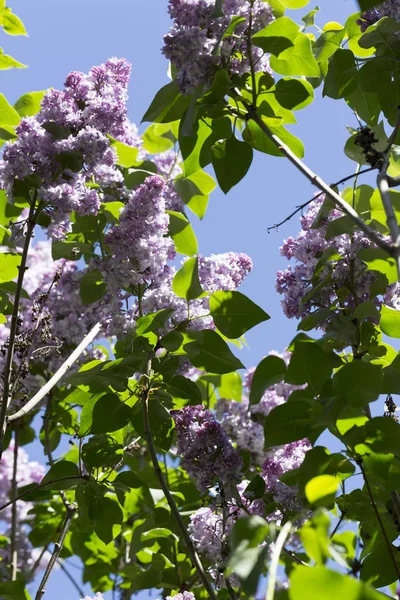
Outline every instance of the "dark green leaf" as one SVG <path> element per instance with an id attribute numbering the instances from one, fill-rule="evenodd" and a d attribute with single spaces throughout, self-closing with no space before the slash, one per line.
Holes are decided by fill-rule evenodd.
<path id="1" fill-rule="evenodd" d="M 212 162 L 219 185 L 225 194 L 233 187 L 239 183 L 245 176 L 252 162 L 253 156 L 253 149 L 245 142 L 240 142 L 234 135 L 226 140 L 217 142 L 211 149 Z"/>
<path id="2" fill-rule="evenodd" d="M 120 401 L 117 395 L 109 393 L 100 397 L 94 405 L 91 432 L 95 434 L 107 433 L 116 431 L 126 426 L 130 420 L 131 412 L 130 407 Z"/>
<path id="3" fill-rule="evenodd" d="M 198 253 L 198 245 L 196 236 L 192 227 L 189 221 L 183 213 L 168 210 L 169 218 L 169 234 L 172 238 L 177 252 L 190 256 Z"/>
<path id="4" fill-rule="evenodd" d="M 94 523 L 95 531 L 97 535 L 105 544 L 109 544 L 120 532 L 123 519 L 123 513 L 118 503 L 110 498 L 106 497 L 96 496 L 94 500 L 89 507 L 89 514 Z"/>
<path id="5" fill-rule="evenodd" d="M 279 103 L 285 108 L 291 110 L 298 110 L 303 108 L 312 102 L 314 98 L 314 92 L 313 88 L 309 82 L 305 80 L 287 78 L 283 78 L 278 81 L 276 87 L 275 96 Z"/>
<path id="6" fill-rule="evenodd" d="M 330 60 L 324 86 L 323 94 L 335 99 L 343 98 L 355 92 L 357 88 L 357 68 L 354 56 L 350 50 L 339 48 L 335 53 Z"/>
<path id="7" fill-rule="evenodd" d="M 104 282 L 103 277 L 100 271 L 96 269 L 88 271 L 81 279 L 80 282 L 80 296 L 84 304 L 90 304 L 99 300 L 104 297 L 107 291 L 107 287 Z"/>
<path id="8" fill-rule="evenodd" d="M 210 297 L 210 311 L 216 326 L 225 336 L 232 339 L 239 338 L 250 329 L 260 323 L 271 318 L 259 306 L 254 303 L 245 295 L 237 291 L 216 291 Z"/>
<path id="9" fill-rule="evenodd" d="M 252 379 L 250 395 L 250 403 L 255 404 L 259 402 L 267 389 L 273 385 L 283 380 L 286 372 L 286 364 L 280 357 L 271 355 L 264 358 L 258 365 L 253 375 Z"/>
<path id="10" fill-rule="evenodd" d="M 217 332 L 210 330 L 205 330 L 201 332 L 190 334 L 194 341 L 184 345 L 185 352 L 186 351 L 193 366 L 200 369 L 211 373 L 222 374 L 229 373 L 245 367 L 240 360 L 232 353 L 227 344 L 220 336 Z"/>
<path id="11" fill-rule="evenodd" d="M 307 383 L 315 394 L 319 393 L 326 381 L 330 378 L 332 371 L 332 363 L 330 358 L 314 340 L 309 339 L 305 340 L 296 340 L 294 350 L 287 370 L 285 382 L 299 385 Z"/>
<path id="12" fill-rule="evenodd" d="M 320 404 L 313 400 L 304 398 L 287 402 L 274 408 L 267 416 L 264 423 L 264 429 L 265 439 L 267 447 L 287 444 L 297 440 L 312 436 L 316 421 L 322 412 L 322 408 Z"/>
<path id="13" fill-rule="evenodd" d="M 181 96 L 177 83 L 173 81 L 161 88 L 154 98 L 149 108 L 143 117 L 142 122 L 168 123 L 180 119 L 190 103 L 190 96 Z"/>
<path id="14" fill-rule="evenodd" d="M 0 596 L 2 600 L 30 600 L 31 598 L 28 592 L 25 588 L 22 580 L 18 580 L 14 581 L 11 581 L 0 583 Z"/>
<path id="15" fill-rule="evenodd" d="M 95 468 L 102 468 L 113 467 L 121 461 L 123 454 L 123 447 L 110 435 L 102 434 L 100 435 L 95 435 L 86 443 L 82 447 L 82 458 L 89 472 Z"/>
<path id="16" fill-rule="evenodd" d="M 64 490 L 76 486 L 81 476 L 80 475 L 79 470 L 76 464 L 65 460 L 60 460 L 54 464 L 46 474 L 41 481 L 41 486 L 47 484 L 48 489 L 57 490 Z"/>

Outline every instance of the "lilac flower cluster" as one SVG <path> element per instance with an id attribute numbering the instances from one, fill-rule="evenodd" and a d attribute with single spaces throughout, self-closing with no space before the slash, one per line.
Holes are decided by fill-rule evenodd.
<path id="1" fill-rule="evenodd" d="M 369 26 L 374 24 L 384 17 L 388 17 L 392 18 L 398 22 L 400 22 L 400 4 L 399 0 L 387 0 L 375 8 L 371 9 L 364 12 L 360 15 L 360 19 L 356 22 L 360 27 L 361 32 L 365 32 Z"/>
<path id="2" fill-rule="evenodd" d="M 215 485 L 230 486 L 235 484 L 239 476 L 242 463 L 240 456 L 229 441 L 226 434 L 211 412 L 207 410 L 202 406 L 189 406 L 182 409 L 170 411 L 175 423 L 177 438 L 177 450 L 182 458 L 182 466 L 195 481 L 200 491 L 204 492 Z"/>
<path id="3" fill-rule="evenodd" d="M 20 500 L 17 503 L 17 535 L 16 540 L 18 551 L 18 568 L 23 576 L 28 580 L 33 576 L 31 570 L 39 554 L 32 547 L 28 541 L 26 527 L 29 522 L 28 512 L 33 507 L 31 503 Z M 34 461 L 30 461 L 27 453 L 23 448 L 19 448 L 17 466 L 17 486 L 21 487 L 33 483 L 39 483 L 43 477 L 45 471 L 42 465 Z M 0 504 L 5 504 L 9 499 L 13 474 L 14 452 L 14 441 L 12 440 L 9 446 L 3 453 L 0 463 Z M 8 568 L 10 561 L 9 547 L 0 548 L 0 581 L 8 580 L 9 575 Z M 0 536 L 10 536 L 11 506 L 0 512 L 0 520 L 4 523 L 0 528 Z M 42 560 L 37 568 L 44 568 L 45 564 Z"/>
<path id="4" fill-rule="evenodd" d="M 290 237 L 285 241 L 281 249 L 281 254 L 290 260 L 295 259 L 298 264 L 293 268 L 277 271 L 276 290 L 283 295 L 282 305 L 285 315 L 289 318 L 298 318 L 303 317 L 320 308 L 353 309 L 356 303 L 370 300 L 370 288 L 376 277 L 356 255 L 359 251 L 372 245 L 371 241 L 361 232 L 340 235 L 328 240 L 325 239 L 328 224 L 343 214 L 339 210 L 333 209 L 328 217 L 322 219 L 317 229 L 313 225 L 325 197 L 321 196 L 311 203 L 307 212 L 301 219 L 302 229 L 296 238 Z M 336 252 L 332 260 L 328 258 L 318 275 L 317 282 L 326 282 L 311 298 L 305 299 L 315 284 L 313 280 L 315 268 L 325 251 Z M 326 326 L 326 319 L 321 327 Z"/>
<path id="5" fill-rule="evenodd" d="M 80 600 L 103 600 L 103 594 L 102 594 L 99 592 L 97 592 L 93 598 L 89 597 L 90 596 L 85 596 L 85 598 Z"/>
<path id="6" fill-rule="evenodd" d="M 273 18 L 269 5 L 261 0 L 250 1 L 246 0 L 225 0 L 222 4 L 223 16 L 215 15 L 215 0 L 169 0 L 169 13 L 175 24 L 164 38 L 163 52 L 176 69 L 178 84 L 183 93 L 191 93 L 199 85 L 209 85 L 217 68 L 226 68 L 232 73 L 242 74 L 249 71 L 250 67 L 246 37 L 264 28 Z M 259 48 L 253 48 L 253 64 L 256 71 L 269 71 L 268 59 Z M 235 29 L 234 35 L 222 38 L 233 16 L 243 17 L 245 21 L 241 22 Z"/>
<path id="7" fill-rule="evenodd" d="M 0 188 L 6 190 L 10 198 L 14 197 L 15 184 L 29 178 L 35 182 L 39 196 L 46 204 L 46 210 L 53 218 L 48 230 L 50 235 L 56 239 L 62 239 L 70 229 L 70 212 L 75 211 L 80 215 L 97 214 L 100 206 L 100 197 L 97 189 L 91 185 L 94 180 L 101 185 L 107 185 L 112 181 L 121 182 L 121 173 L 115 168 L 116 154 L 108 138 L 107 133 L 120 141 L 136 144 L 137 132 L 129 123 L 126 117 L 127 87 L 132 66 L 124 59 L 112 58 L 102 65 L 92 68 L 87 75 L 79 72 L 73 72 L 68 75 L 63 91 L 49 90 L 42 101 L 42 108 L 36 116 L 23 118 L 16 129 L 17 140 L 6 145 L 0 165 Z"/>
<path id="8" fill-rule="evenodd" d="M 176 594 L 173 596 L 168 596 L 167 595 L 166 600 L 195 600 L 195 597 L 193 593 L 192 592 L 184 591 L 181 593 Z"/>
<path id="9" fill-rule="evenodd" d="M 207 297 L 190 301 L 188 314 L 188 305 L 186 301 L 176 296 L 172 289 L 172 282 L 176 272 L 175 268 L 167 265 L 164 269 L 164 273 L 155 286 L 150 286 L 142 299 L 142 308 L 145 314 L 166 308 L 173 308 L 174 312 L 170 320 L 170 325 L 175 326 L 180 323 L 189 321 L 192 329 L 200 330 L 214 327 L 212 318 L 209 314 L 209 301 Z M 244 279 L 252 270 L 252 262 L 249 256 L 243 253 L 228 252 L 207 257 L 199 255 L 199 279 L 204 291 L 213 292 L 219 290 L 233 291 L 242 283 Z"/>

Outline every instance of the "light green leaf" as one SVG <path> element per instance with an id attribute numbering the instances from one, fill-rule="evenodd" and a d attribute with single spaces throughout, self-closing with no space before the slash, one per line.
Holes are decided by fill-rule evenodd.
<path id="1" fill-rule="evenodd" d="M 311 45 L 311 41 L 308 36 L 303 33 L 299 32 L 293 40 L 294 45 L 288 48 L 279 54 L 279 58 L 272 55 L 270 61 L 271 68 L 276 72 L 282 75 L 314 77 L 320 77 L 320 68 L 312 52 Z"/>
<path id="2" fill-rule="evenodd" d="M 10 7 L 6 7 L 5 11 L 3 14 L 3 25 L 4 31 L 10 35 L 27 35 L 26 30 L 20 18 L 14 14 Z"/>
<path id="3" fill-rule="evenodd" d="M 176 295 L 189 301 L 200 297 L 205 292 L 201 286 L 198 275 L 198 257 L 194 257 L 187 260 L 176 274 L 174 277 L 172 284 L 172 289 Z"/>
<path id="4" fill-rule="evenodd" d="M 380 327 L 383 333 L 393 338 L 400 338 L 400 312 L 385 305 L 382 305 L 381 312 Z"/>
<path id="5" fill-rule="evenodd" d="M 118 141 L 116 141 L 111 144 L 116 151 L 118 159 L 117 160 L 117 164 L 125 168 L 129 168 L 134 166 L 137 162 L 138 152 L 139 152 L 138 148 L 133 147 Z"/>
<path id="6" fill-rule="evenodd" d="M 166 211 L 169 215 L 169 228 L 168 232 L 173 241 L 177 252 L 183 254 L 190 256 L 198 253 L 198 245 L 196 236 L 192 227 L 189 221 L 183 213 L 168 210 Z"/>
<path id="7" fill-rule="evenodd" d="M 41 102 L 47 90 L 31 92 L 25 94 L 20 97 L 14 105 L 14 108 L 18 113 L 21 117 L 32 116 L 36 115 L 40 110 L 41 106 Z"/>
<path id="8" fill-rule="evenodd" d="M 324 474 L 313 478 L 305 484 L 305 494 L 309 503 L 315 506 L 325 506 L 329 508 L 333 506 L 334 499 L 340 483 L 340 480 L 336 477 L 328 474 Z"/>
<path id="9" fill-rule="evenodd" d="M 26 68 L 27 65 L 24 64 L 18 61 L 9 55 L 3 53 L 5 52 L 0 48 L 0 70 L 7 70 L 13 68 Z"/>
<path id="10" fill-rule="evenodd" d="M 201 219 L 204 217 L 207 208 L 209 195 L 215 188 L 216 186 L 214 179 L 207 173 L 201 170 L 200 170 L 187 177 L 179 177 L 174 180 L 174 185 L 177 192 L 185 204 Z"/>
<path id="11" fill-rule="evenodd" d="M 7 282 L 11 281 L 17 277 L 19 269 L 18 268 L 21 262 L 21 256 L 19 255 L 8 253 L 2 253 L 0 256 L 0 283 Z"/>

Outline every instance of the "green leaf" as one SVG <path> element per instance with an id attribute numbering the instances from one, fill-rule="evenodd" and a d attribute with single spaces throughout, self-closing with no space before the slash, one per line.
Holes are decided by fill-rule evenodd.
<path id="1" fill-rule="evenodd" d="M 84 304 L 88 305 L 93 303 L 103 298 L 107 291 L 107 286 L 104 281 L 101 273 L 98 269 L 94 269 L 89 271 L 81 278 L 80 285 L 80 296 Z"/>
<path id="2" fill-rule="evenodd" d="M 268 552 L 268 546 L 260 547 L 267 537 L 269 532 L 269 525 L 265 520 L 258 516 L 253 516 L 238 519 L 232 529 L 230 540 L 232 549 L 228 561 L 228 565 L 239 578 L 243 587 L 244 591 L 251 595 L 255 595 L 260 577 L 262 573 L 264 565 Z"/>
<path id="3" fill-rule="evenodd" d="M 89 472 L 96 468 L 102 468 L 113 467 L 119 463 L 123 457 L 123 446 L 116 441 L 111 435 L 102 434 L 92 436 L 89 441 L 82 446 L 82 458 L 86 467 Z"/>
<path id="4" fill-rule="evenodd" d="M 380 453 L 391 453 L 396 455 L 400 455 L 400 424 L 390 417 L 383 416 L 381 417 L 375 417 L 369 420 L 363 425 L 358 427 L 356 426 L 349 430 L 344 436 L 346 443 L 355 448 L 360 444 L 368 446 L 373 452 Z"/>
<path id="5" fill-rule="evenodd" d="M 13 68 L 26 68 L 27 65 L 24 64 L 18 61 L 9 55 L 4 54 L 4 52 L 0 47 L 0 70 L 7 70 Z"/>
<path id="6" fill-rule="evenodd" d="M 354 56 L 350 50 L 339 48 L 334 54 L 330 60 L 323 91 L 323 95 L 336 99 L 344 98 L 357 90 L 358 83 L 357 80 L 357 68 Z"/>
<path id="7" fill-rule="evenodd" d="M 331 375 L 332 371 L 332 363 L 330 358 L 315 341 L 310 339 L 302 340 L 295 340 L 295 347 L 288 366 L 285 381 L 297 385 L 307 383 L 315 394 L 319 394 L 322 388 Z"/>
<path id="8" fill-rule="evenodd" d="M 172 442 L 174 431 L 174 422 L 168 411 L 157 397 L 153 397 L 149 399 L 148 407 L 149 421 L 154 442 L 156 446 L 166 452 L 170 449 Z M 136 431 L 146 440 L 146 434 L 144 426 L 143 410 L 141 404 L 142 403 L 137 403 L 132 412 L 132 423 Z"/>
<path id="9" fill-rule="evenodd" d="M 247 143 L 239 141 L 234 135 L 226 140 L 219 141 L 211 148 L 212 163 L 214 168 L 218 183 L 222 190 L 225 194 L 242 180 L 248 172 L 253 159 L 253 149 Z"/>
<path id="10" fill-rule="evenodd" d="M 314 91 L 312 85 L 307 80 L 303 80 L 288 78 L 283 78 L 278 81 L 276 87 L 275 96 L 279 103 L 285 108 L 289 110 L 299 110 L 312 103 L 314 96 Z"/>
<path id="11" fill-rule="evenodd" d="M 254 148 L 259 151 L 268 154 L 279 157 L 283 157 L 284 155 L 279 149 L 277 145 L 273 143 L 254 121 L 249 120 L 243 132 L 243 139 Z M 294 152 L 297 157 L 302 158 L 304 157 L 304 147 L 301 141 L 282 126 L 278 127 L 269 127 L 271 133 L 275 135 Z"/>
<path id="12" fill-rule="evenodd" d="M 346 101 L 352 109 L 356 110 L 361 119 L 370 125 L 376 126 L 377 125 L 381 109 L 380 103 L 377 94 L 364 92 L 361 88 L 357 88 L 357 90 L 350 95 L 346 97 Z"/>
<path id="13" fill-rule="evenodd" d="M 400 338 L 400 312 L 385 305 L 382 305 L 381 312 L 380 327 L 383 333 L 393 338 Z"/>
<path id="14" fill-rule="evenodd" d="M 129 168 L 134 166 L 137 162 L 138 154 L 139 150 L 138 149 L 118 141 L 113 141 L 112 146 L 116 151 L 118 159 L 117 160 L 117 164 L 125 168 Z"/>
<path id="15" fill-rule="evenodd" d="M 305 487 L 308 481 L 320 475 L 333 475 L 339 480 L 343 480 L 351 476 L 355 471 L 355 467 L 346 457 L 339 453 L 330 454 L 328 449 L 321 446 L 315 446 L 306 453 L 304 460 L 298 470 L 298 497 L 305 497 Z"/>
<path id="16" fill-rule="evenodd" d="M 144 335 L 147 333 L 154 332 L 164 328 L 167 321 L 174 311 L 174 309 L 160 309 L 162 310 L 152 313 L 150 313 L 139 318 L 136 323 L 136 334 L 139 336 Z"/>
<path id="17" fill-rule="evenodd" d="M 129 406 L 119 400 L 118 395 L 110 393 L 100 397 L 95 404 L 93 408 L 93 412 L 91 432 L 95 434 L 108 433 L 116 431 L 121 429 L 129 423 L 131 415 L 131 410 Z"/>
<path id="18" fill-rule="evenodd" d="M 45 475 L 41 481 L 41 486 L 47 484 L 47 488 L 53 490 L 65 490 L 76 486 L 80 478 L 81 478 L 79 470 L 76 464 L 65 460 L 61 460 L 56 462 Z"/>
<path id="19" fill-rule="evenodd" d="M 328 60 L 340 47 L 340 45 L 345 35 L 346 29 L 340 29 L 342 30 L 326 31 L 324 32 L 318 37 L 313 46 L 313 51 L 316 58 L 319 63 Z"/>
<path id="20" fill-rule="evenodd" d="M 105 544 L 109 544 L 121 531 L 121 525 L 123 521 L 123 513 L 118 503 L 110 498 L 108 497 L 96 496 L 94 500 L 89 507 L 89 513 L 90 517 L 94 522 L 94 528 L 97 535 Z"/>
<path id="21" fill-rule="evenodd" d="M 142 122 L 168 123 L 180 119 L 185 111 L 190 106 L 190 96 L 181 96 L 177 83 L 173 81 L 161 88 L 154 98 L 149 108 L 142 119 Z"/>
<path id="22" fill-rule="evenodd" d="M 260 499 L 263 498 L 266 488 L 266 484 L 264 480 L 261 476 L 257 474 L 253 478 L 246 488 L 243 493 L 244 498 L 252 502 L 256 499 Z"/>
<path id="23" fill-rule="evenodd" d="M 0 596 L 2 600 L 31 600 L 31 597 L 28 592 L 25 588 L 23 580 L 18 580 L 14 581 L 11 581 L 0 583 Z"/>
<path id="24" fill-rule="evenodd" d="M 358 75 L 358 82 L 361 89 L 366 92 L 378 93 L 382 90 L 384 90 L 386 86 L 389 87 L 392 79 L 393 72 L 397 64 L 388 57 L 378 57 L 368 61 L 360 68 Z"/>
<path id="25" fill-rule="evenodd" d="M 264 434 L 267 447 L 287 444 L 307 437 L 311 438 L 317 418 L 322 414 L 322 409 L 321 405 L 312 399 L 301 398 L 297 400 L 292 400 L 276 407 L 267 415 L 264 424 Z"/>
<path id="26" fill-rule="evenodd" d="M 333 507 L 334 501 L 340 482 L 340 480 L 334 476 L 328 474 L 324 474 L 313 478 L 305 484 L 305 494 L 308 501 L 311 505 L 318 506 L 324 506 L 328 508 Z"/>
<path id="27" fill-rule="evenodd" d="M 283 380 L 286 372 L 286 365 L 284 361 L 277 356 L 270 355 L 264 358 L 258 365 L 253 375 L 252 379 L 250 395 L 250 404 L 257 404 L 261 399 L 267 389 L 273 385 Z"/>
<path id="28" fill-rule="evenodd" d="M 41 106 L 41 102 L 47 90 L 38 91 L 27 93 L 23 95 L 18 99 L 14 105 L 14 108 L 18 113 L 21 117 L 32 116 L 36 115 L 40 110 Z"/>
<path id="29" fill-rule="evenodd" d="M 53 241 L 52 246 L 52 256 L 53 260 L 57 260 L 61 258 L 65 258 L 76 261 L 82 257 L 82 254 L 90 250 L 91 246 L 85 242 L 65 241 Z"/>
<path id="30" fill-rule="evenodd" d="M 192 227 L 189 221 L 183 213 L 168 210 L 166 211 L 169 215 L 169 228 L 168 232 L 173 241 L 177 252 L 183 254 L 190 256 L 198 253 L 198 245 L 196 236 Z"/>
<path id="31" fill-rule="evenodd" d="M 290 600 L 330 600 L 337 600 L 341 598 L 348 600 L 384 600 L 384 596 L 366 584 L 354 578 L 326 568 L 322 566 L 316 566 L 312 568 L 300 566 L 296 566 L 291 573 L 290 578 L 291 583 L 290 588 Z"/>
<path id="32" fill-rule="evenodd" d="M 377 248 L 366 248 L 357 252 L 357 255 L 362 261 L 366 263 L 368 270 L 376 271 L 383 274 L 386 278 L 389 284 L 397 282 L 398 275 L 397 271 L 396 262 L 392 257 L 389 257 L 387 253 L 381 249 Z"/>
<path id="33" fill-rule="evenodd" d="M 8 102 L 4 95 L 0 93 L 0 128 L 4 129 L 8 132 L 15 135 L 14 127 L 18 125 L 21 119 L 20 115 Z M 1 56 L 0 58 L 0 65 L 1 63 Z"/>
<path id="34" fill-rule="evenodd" d="M 55 154 L 55 158 L 60 164 L 63 170 L 68 169 L 72 170 L 74 173 L 78 173 L 83 167 L 84 162 L 83 155 L 80 151 L 74 151 L 76 150 L 68 152 L 62 152 Z M 62 127 L 57 125 L 56 125 L 56 127 Z"/>
<path id="35" fill-rule="evenodd" d="M 287 49 L 294 46 L 293 40 L 295 39 L 299 31 L 299 27 L 292 19 L 283 16 L 273 21 L 263 29 L 252 36 L 252 41 L 254 45 L 260 47 L 266 52 L 276 56 L 278 56 Z"/>
<path id="36" fill-rule="evenodd" d="M 270 59 L 271 68 L 276 72 L 282 75 L 293 76 L 320 77 L 320 68 L 313 54 L 311 47 L 311 41 L 308 36 L 303 33 L 299 32 L 293 40 L 293 45 L 280 53 L 278 58 L 272 55 Z"/>
<path id="37" fill-rule="evenodd" d="M 271 318 L 262 309 L 243 294 L 237 291 L 216 291 L 210 297 L 210 311 L 216 326 L 225 336 L 232 339 L 239 338 L 250 329 L 260 323 Z"/>
<path id="38" fill-rule="evenodd" d="M 14 279 L 18 276 L 18 268 L 21 262 L 21 256 L 19 255 L 7 253 L 2 253 L 0 256 L 0 283 L 12 281 Z"/>
<path id="39" fill-rule="evenodd" d="M 201 170 L 200 170 L 187 177 L 179 177 L 174 180 L 174 185 L 178 194 L 184 203 L 201 219 L 204 217 L 207 208 L 209 195 L 215 188 L 216 186 L 214 179 L 207 173 Z"/>
<path id="40" fill-rule="evenodd" d="M 356 360 L 341 367 L 335 374 L 332 381 L 332 391 L 334 396 L 340 396 L 344 406 L 362 407 L 376 400 L 379 396 L 381 389 L 382 371 L 380 366 L 358 360 Z"/>
<path id="41" fill-rule="evenodd" d="M 183 345 L 193 366 L 200 369 L 211 373 L 222 374 L 229 373 L 245 367 L 240 360 L 233 354 L 226 343 L 217 332 L 210 330 L 206 330 L 191 334 L 193 341 Z"/>
<path id="42" fill-rule="evenodd" d="M 168 150 L 172 148 L 178 136 L 179 120 L 175 123 L 159 124 L 153 124 L 147 128 L 142 137 L 145 149 L 152 154 L 157 154 Z"/>
<path id="43" fill-rule="evenodd" d="M 10 35 L 27 35 L 26 30 L 20 18 L 14 14 L 10 7 L 6 7 L 5 11 L 3 14 L 3 27 L 5 32 Z"/>
<path id="44" fill-rule="evenodd" d="M 166 384 L 167 391 L 171 394 L 176 408 L 180 408 L 182 406 L 202 404 L 202 398 L 201 393 L 196 383 L 187 378 L 180 375 L 176 375 L 170 380 Z"/>
<path id="45" fill-rule="evenodd" d="M 187 260 L 173 278 L 172 285 L 172 289 L 177 296 L 189 301 L 201 297 L 204 292 L 203 288 L 201 286 L 198 274 L 198 257 L 194 257 Z"/>
<path id="46" fill-rule="evenodd" d="M 289 9 L 299 9 L 304 7 L 308 4 L 310 0 L 280 0 L 281 4 L 285 7 Z"/>

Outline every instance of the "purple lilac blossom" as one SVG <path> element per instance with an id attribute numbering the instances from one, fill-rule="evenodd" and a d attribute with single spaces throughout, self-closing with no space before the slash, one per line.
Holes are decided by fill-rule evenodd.
<path id="1" fill-rule="evenodd" d="M 182 458 L 182 466 L 195 481 L 200 491 L 204 492 L 214 485 L 231 486 L 237 482 L 242 464 L 240 456 L 229 441 L 226 434 L 211 412 L 207 410 L 202 406 L 189 406 L 182 409 L 170 411 L 175 423 L 177 438 L 177 450 Z"/>
<path id="2" fill-rule="evenodd" d="M 289 318 L 302 318 L 320 308 L 329 308 L 341 311 L 354 309 L 357 303 L 371 300 L 371 286 L 375 279 L 374 271 L 368 271 L 366 266 L 356 255 L 362 249 L 371 247 L 372 243 L 363 232 L 355 232 L 350 235 L 344 234 L 325 240 L 328 224 L 342 215 L 339 210 L 333 209 L 328 218 L 322 218 L 318 228 L 313 228 L 313 224 L 324 200 L 324 195 L 314 200 L 301 220 L 302 231 L 295 238 L 291 237 L 286 240 L 281 248 L 281 254 L 289 260 L 294 259 L 298 263 L 294 266 L 277 272 L 276 289 L 283 296 L 282 305 L 285 315 Z M 318 276 L 318 282 L 327 279 L 326 284 L 306 302 L 304 298 L 312 288 L 315 267 L 325 251 L 334 249 L 338 256 L 327 262 Z M 323 329 L 330 320 L 326 318 L 319 327 Z M 355 299 L 355 289 L 357 294 Z"/>
<path id="3" fill-rule="evenodd" d="M 371 9 L 364 12 L 360 15 L 360 19 L 357 20 L 357 23 L 360 27 L 361 32 L 365 32 L 369 26 L 374 24 L 382 18 L 387 17 L 393 18 L 395 20 L 400 23 L 400 0 L 387 0 L 375 8 Z"/>
<path id="4" fill-rule="evenodd" d="M 29 523 L 29 511 L 32 507 L 32 503 L 19 500 L 17 504 L 17 534 L 16 539 L 18 551 L 18 569 L 23 577 L 30 579 L 32 575 L 30 572 L 39 554 L 31 545 L 28 539 L 26 530 Z M 34 483 L 39 483 L 45 474 L 45 468 L 35 461 L 30 461 L 27 453 L 23 448 L 19 448 L 17 466 L 17 486 L 22 487 Z M 13 476 L 14 450 L 14 440 L 11 440 L 9 447 L 4 451 L 0 463 L 0 505 L 8 502 Z M 9 547 L 0 548 L 0 581 L 7 581 L 9 576 L 8 567 L 10 562 Z M 11 506 L 3 510 L 0 514 L 0 527 L 0 535 L 5 536 L 10 535 Z M 37 567 L 42 570 L 46 565 L 46 555 Z"/>
<path id="5" fill-rule="evenodd" d="M 171 62 L 177 70 L 177 81 L 182 93 L 191 93 L 199 85 L 209 85 L 217 68 L 227 68 L 232 73 L 242 74 L 250 70 L 246 39 L 252 11 L 252 35 L 260 30 L 274 19 L 269 5 L 261 0 L 255 0 L 252 9 L 249 0 L 225 0 L 222 5 L 224 16 L 213 17 L 215 5 L 214 0 L 170 0 L 168 10 L 174 24 L 164 39 L 163 53 Z M 253 63 L 256 71 L 270 72 L 268 59 L 260 48 L 253 48 Z M 223 35 L 233 16 L 244 17 L 245 21 L 235 28 L 235 35 L 223 39 Z"/>
<path id="6" fill-rule="evenodd" d="M 70 214 L 73 210 L 82 215 L 97 214 L 100 206 L 99 190 L 90 187 L 93 177 L 102 186 L 108 186 L 112 183 L 122 184 L 121 174 L 116 166 L 117 156 L 107 135 L 134 145 L 141 145 L 135 128 L 126 118 L 127 88 L 131 67 L 125 59 L 112 58 L 102 65 L 93 68 L 86 74 L 75 72 L 68 74 L 64 91 L 49 90 L 42 101 L 42 108 L 36 116 L 23 118 L 16 129 L 17 140 L 6 144 L 0 164 L 0 188 L 5 190 L 12 199 L 15 182 L 35 175 L 39 196 L 46 204 L 45 210 L 53 217 L 48 232 L 54 239 L 63 239 L 71 229 Z M 75 166 L 67 161 L 72 155 L 75 159 Z"/>
<path id="7" fill-rule="evenodd" d="M 180 154 L 172 150 L 168 150 L 153 157 L 153 161 L 157 167 L 158 173 L 164 177 L 166 182 L 166 190 L 165 195 L 166 209 L 183 213 L 185 205 L 176 191 L 174 185 L 174 179 L 182 173 L 182 170 L 179 164 L 181 158 Z"/>
<path id="8" fill-rule="evenodd" d="M 174 312 L 170 320 L 170 326 L 175 326 L 190 319 L 190 328 L 200 330 L 207 328 L 214 328 L 212 317 L 208 316 L 209 310 L 209 301 L 207 297 L 190 301 L 189 306 L 189 315 L 186 301 L 176 296 L 172 290 L 172 281 L 176 273 L 175 268 L 165 265 L 163 273 L 156 285 L 150 286 L 144 295 L 142 302 L 142 307 L 144 314 L 150 313 L 166 308 L 173 308 Z M 199 255 L 199 279 L 204 291 L 213 292 L 219 290 L 233 291 L 240 286 L 244 279 L 252 271 L 252 262 L 249 256 L 242 253 L 229 252 L 206 257 Z"/>

